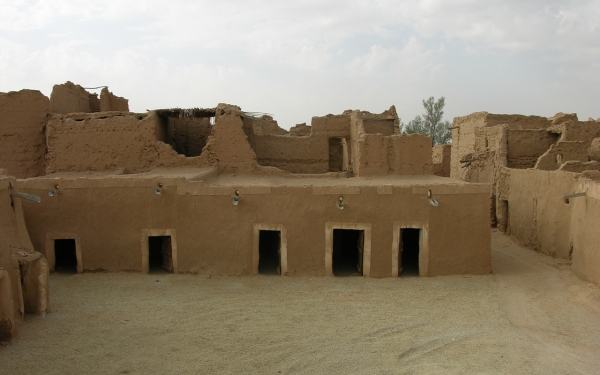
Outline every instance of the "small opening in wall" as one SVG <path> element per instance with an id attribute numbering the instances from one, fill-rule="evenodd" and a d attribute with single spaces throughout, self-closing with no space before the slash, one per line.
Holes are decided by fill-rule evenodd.
<path id="1" fill-rule="evenodd" d="M 77 266 L 76 243 L 75 239 L 55 239 L 54 242 L 55 266 L 54 268 L 56 273 L 77 273 Z"/>
<path id="2" fill-rule="evenodd" d="M 562 164 L 563 159 L 563 155 L 561 154 L 557 154 L 556 157 L 556 163 L 558 164 Z"/>
<path id="3" fill-rule="evenodd" d="M 173 272 L 172 257 L 172 251 L 171 236 L 148 236 L 148 249 L 149 273 Z"/>
<path id="4" fill-rule="evenodd" d="M 333 229 L 333 236 L 332 263 L 332 271 L 335 276 L 362 276 L 362 267 L 364 243 L 364 230 Z"/>
<path id="5" fill-rule="evenodd" d="M 409 276 L 419 276 L 419 263 L 420 241 L 420 229 L 414 228 L 403 228 L 401 231 L 400 254 L 399 275 L 404 277 Z"/>
<path id="6" fill-rule="evenodd" d="M 329 172 L 341 172 L 343 169 L 343 151 L 342 138 L 329 138 Z"/>
<path id="7" fill-rule="evenodd" d="M 258 270 L 259 274 L 268 274 L 275 275 L 280 274 L 280 257 L 281 235 L 281 231 L 267 230 L 260 230 L 259 237 L 259 261 Z"/>

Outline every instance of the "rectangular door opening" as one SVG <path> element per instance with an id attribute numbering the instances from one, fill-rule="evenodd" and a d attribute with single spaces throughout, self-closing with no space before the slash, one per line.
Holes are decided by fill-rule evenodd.
<path id="1" fill-rule="evenodd" d="M 149 273 L 157 273 L 166 272 L 173 273 L 172 251 L 171 236 L 148 236 L 148 249 Z"/>
<path id="2" fill-rule="evenodd" d="M 342 138 L 329 138 L 329 172 L 339 172 L 343 171 L 343 164 L 344 160 L 343 155 L 343 149 Z"/>
<path id="3" fill-rule="evenodd" d="M 364 230 L 334 229 L 333 234 L 332 261 L 332 269 L 334 276 L 362 276 L 364 240 Z"/>
<path id="4" fill-rule="evenodd" d="M 55 239 L 54 242 L 55 267 L 54 268 L 55 272 L 60 273 L 77 273 L 77 262 L 76 243 L 75 239 Z"/>
<path id="5" fill-rule="evenodd" d="M 419 276 L 420 235 L 421 230 L 417 228 L 402 228 L 400 234 L 399 265 L 399 276 L 407 277 L 414 276 Z"/>
<path id="6" fill-rule="evenodd" d="M 278 275 L 282 272 L 280 266 L 281 260 L 281 256 L 280 252 L 281 244 L 281 232 L 274 230 L 259 230 L 259 253 L 258 274 L 265 274 Z"/>

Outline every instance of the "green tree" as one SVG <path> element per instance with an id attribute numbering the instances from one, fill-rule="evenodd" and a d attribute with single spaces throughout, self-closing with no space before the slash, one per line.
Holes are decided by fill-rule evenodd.
<path id="1" fill-rule="evenodd" d="M 452 125 L 449 121 L 442 121 L 443 113 L 443 109 L 445 105 L 445 98 L 442 97 L 435 101 L 433 96 L 428 99 L 422 101 L 425 109 L 425 113 L 417 116 L 406 125 L 402 122 L 402 130 L 403 134 L 421 134 L 431 136 L 432 140 L 432 146 L 440 144 L 446 144 L 451 142 L 451 133 L 449 129 Z"/>

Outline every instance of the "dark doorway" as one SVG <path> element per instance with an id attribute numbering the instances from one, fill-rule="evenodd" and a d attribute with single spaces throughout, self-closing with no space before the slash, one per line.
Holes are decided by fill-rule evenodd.
<path id="1" fill-rule="evenodd" d="M 281 232 L 272 230 L 260 230 L 259 235 L 259 259 L 258 270 L 259 274 L 268 274 L 275 275 L 280 274 L 280 256 Z"/>
<path id="2" fill-rule="evenodd" d="M 148 249 L 149 273 L 155 273 L 166 272 L 173 273 L 172 256 L 171 236 L 148 236 Z"/>
<path id="3" fill-rule="evenodd" d="M 55 268 L 54 266 L 55 272 L 62 273 L 77 273 L 77 266 L 76 243 L 75 239 L 54 239 Z"/>
<path id="4" fill-rule="evenodd" d="M 419 262 L 420 240 L 420 229 L 414 228 L 402 228 L 401 232 L 400 253 L 399 276 L 419 276 Z"/>
<path id="5" fill-rule="evenodd" d="M 329 172 L 341 172 L 343 169 L 343 149 L 342 138 L 329 138 Z"/>
<path id="6" fill-rule="evenodd" d="M 333 229 L 333 236 L 332 261 L 332 271 L 335 276 L 362 276 L 362 266 L 364 242 L 364 230 Z"/>

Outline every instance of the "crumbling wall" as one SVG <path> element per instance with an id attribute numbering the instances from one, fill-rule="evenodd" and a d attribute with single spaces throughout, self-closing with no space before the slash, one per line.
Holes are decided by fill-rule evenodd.
<path id="1" fill-rule="evenodd" d="M 417 134 L 403 135 L 384 136 L 380 134 L 364 134 L 358 142 L 358 166 L 355 166 L 355 173 L 360 176 L 393 174 L 406 175 L 432 174 L 432 166 L 431 141 L 429 137 Z"/>
<path id="2" fill-rule="evenodd" d="M 508 141 L 507 167 L 511 168 L 522 169 L 533 168 L 536 164 L 540 156 L 547 152 L 558 140 L 556 136 L 544 129 L 528 129 L 524 130 L 518 129 L 508 129 L 507 133 Z"/>
<path id="3" fill-rule="evenodd" d="M 573 160 L 578 161 L 585 162 L 589 161 L 589 157 L 588 152 L 589 142 L 577 141 L 559 141 L 558 143 L 551 146 L 544 154 L 540 156 L 535 166 L 535 169 L 546 170 L 557 170 L 564 162 Z"/>
<path id="4" fill-rule="evenodd" d="M 590 159 L 591 160 L 600 161 L 600 138 L 596 138 L 591 141 L 588 151 L 588 152 Z"/>
<path id="5" fill-rule="evenodd" d="M 311 127 L 303 124 L 291 129 L 289 133 L 277 127 L 277 123 L 273 121 L 270 117 L 264 120 L 265 115 L 260 119 L 248 117 L 243 118 L 247 136 L 251 146 L 255 153 L 259 165 L 264 166 L 276 167 L 287 172 L 298 174 L 316 174 L 330 172 L 329 138 L 342 138 L 349 139 L 349 115 L 329 115 L 321 117 L 313 117 Z"/>
<path id="6" fill-rule="evenodd" d="M 258 164 L 264 166 L 272 166 L 291 173 L 306 173 L 310 174 L 319 173 L 325 173 L 329 171 L 329 146 L 327 137 L 315 135 L 306 137 L 300 137 L 269 135 L 255 135 L 249 137 L 252 147 L 256 153 Z"/>
<path id="7" fill-rule="evenodd" d="M 242 120 L 242 114 L 239 107 L 225 104 L 218 104 L 216 111 L 216 122 L 208 139 L 205 148 L 199 158 L 201 164 L 216 167 L 221 171 L 232 172 L 250 172 L 256 170 L 258 166 L 256 154 L 252 148 L 248 139 L 247 131 Z"/>
<path id="8" fill-rule="evenodd" d="M 107 87 L 103 87 L 100 94 L 100 99 L 96 93 L 90 93 L 84 88 L 69 81 L 64 84 L 54 85 L 50 98 L 53 113 L 59 114 L 78 113 L 89 113 L 113 111 L 129 112 L 128 100 L 122 97 L 117 96 L 110 92 Z"/>
<path id="9" fill-rule="evenodd" d="M 47 264 L 44 257 L 39 253 L 34 251 L 25 224 L 23 213 L 21 198 L 11 197 L 10 190 L 17 183 L 14 178 L 3 175 L 4 171 L 0 170 L 0 342 L 9 339 L 16 334 L 16 323 L 23 320 L 25 313 L 32 313 L 43 316 L 49 310 L 48 275 Z"/>
<path id="10" fill-rule="evenodd" d="M 164 127 L 160 117 L 154 111 L 147 114 L 115 114 L 107 115 L 103 112 L 96 114 L 55 115 L 47 122 L 47 173 L 61 172 L 106 171 L 124 169 L 126 173 L 142 172 L 161 166 L 203 166 L 199 158 L 187 158 L 182 155 L 178 155 L 169 144 L 165 143 Z"/>
<path id="11" fill-rule="evenodd" d="M 117 96 L 110 92 L 106 86 L 101 90 L 100 99 L 100 111 L 104 112 L 109 111 L 114 111 L 129 112 L 128 100 L 122 97 Z"/>
<path id="12" fill-rule="evenodd" d="M 291 128 L 290 128 L 289 132 L 290 136 L 296 136 L 294 137 L 305 136 L 310 136 L 312 133 L 312 126 L 306 125 L 306 123 L 301 123 L 303 124 L 298 124 Z"/>
<path id="13" fill-rule="evenodd" d="M 385 136 L 388 136 L 396 134 L 400 134 L 400 127 L 399 129 L 400 120 L 397 114 L 395 106 L 392 105 L 389 109 L 379 114 L 374 114 L 367 111 L 361 111 L 361 116 L 363 120 L 363 129 L 366 134 L 381 134 Z"/>
<path id="14" fill-rule="evenodd" d="M 37 90 L 22 90 L 18 92 L 0 93 L 0 168 L 8 169 L 8 174 L 20 178 L 26 178 L 44 175 L 45 163 L 44 159 L 45 149 L 44 128 L 46 119 L 50 112 L 50 100 Z"/>
<path id="15" fill-rule="evenodd" d="M 177 153 L 189 157 L 199 156 L 203 149 L 212 130 L 212 126 L 210 122 L 210 118 L 197 118 L 191 117 L 189 118 L 173 118 L 163 119 L 163 121 L 168 121 L 170 140 L 166 143 L 170 143 Z"/>
<path id="16" fill-rule="evenodd" d="M 461 167 L 461 160 L 467 155 L 475 152 L 475 128 L 481 127 L 485 126 L 485 119 L 488 112 L 478 112 L 466 116 L 454 118 L 452 130 L 452 134 L 453 146 L 451 150 L 451 172 L 450 177 L 460 179 L 464 172 Z"/>
<path id="17" fill-rule="evenodd" d="M 570 206 L 572 206 L 572 222 L 571 226 L 572 230 L 573 245 L 572 260 L 572 270 L 582 278 L 595 283 L 600 286 L 600 231 L 598 229 L 600 214 L 600 172 L 585 174 L 580 178 L 577 188 L 573 191 L 578 193 L 582 192 L 586 193 L 586 197 L 579 197 L 571 199 Z"/>
<path id="18" fill-rule="evenodd" d="M 577 161 L 567 161 L 560 166 L 559 170 L 562 171 L 581 173 L 585 171 L 596 170 L 600 170 L 600 162 L 596 161 L 585 162 Z"/>
<path id="19" fill-rule="evenodd" d="M 450 173 L 451 145 L 446 144 L 444 145 L 437 145 L 432 148 L 432 168 L 434 174 L 443 177 L 450 177 Z"/>
<path id="20" fill-rule="evenodd" d="M 72 113 L 80 113 L 78 112 L 88 113 L 92 112 L 90 102 L 90 93 L 81 86 L 68 81 L 64 84 L 54 85 L 50 98 L 53 113 L 63 114 Z M 97 95 L 96 98 L 92 98 L 93 106 L 96 107 L 96 103 Z"/>

